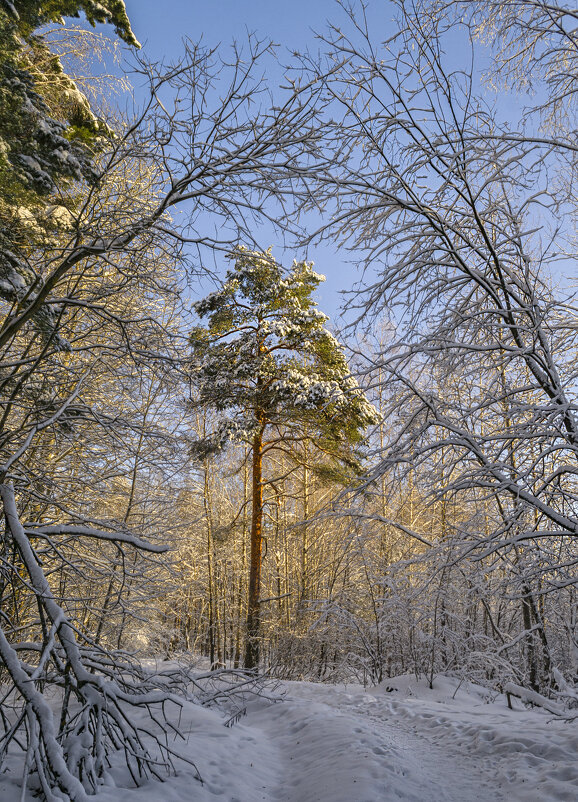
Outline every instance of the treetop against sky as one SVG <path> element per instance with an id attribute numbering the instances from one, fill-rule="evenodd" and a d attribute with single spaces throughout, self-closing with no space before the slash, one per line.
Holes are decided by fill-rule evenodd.
<path id="1" fill-rule="evenodd" d="M 296 0 L 292 4 L 254 0 L 241 4 L 233 0 L 221 0 L 208 4 L 199 0 L 172 0 L 164 4 L 154 0 L 126 0 L 126 9 L 134 32 L 149 58 L 170 61 L 178 60 L 184 38 L 203 42 L 207 47 L 222 46 L 225 59 L 232 41 L 243 43 L 251 33 L 261 40 L 270 40 L 278 45 L 277 60 L 268 59 L 266 79 L 274 84 L 283 83 L 284 68 L 295 51 L 317 53 L 325 48 L 317 35 L 327 32 L 329 25 L 351 30 L 351 23 L 345 10 L 337 0 Z M 362 277 L 353 264 L 361 254 L 349 254 L 330 243 L 316 243 L 303 253 L 296 253 L 291 246 L 285 255 L 279 233 L 266 230 L 255 233 L 263 249 L 272 245 L 276 257 L 282 260 L 295 257 L 314 261 L 316 268 L 328 278 L 319 292 L 319 301 L 335 321 L 343 304 L 342 289 L 349 289 Z M 396 4 L 387 0 L 380 0 L 368 4 L 366 11 L 370 30 L 374 32 L 375 42 L 387 40 L 398 29 Z M 472 55 L 464 32 L 454 30 L 444 56 L 448 61 L 448 69 L 470 69 Z M 500 102 L 495 94 L 481 84 L 481 75 L 478 90 L 487 94 L 490 103 Z M 479 70 L 482 66 L 483 50 L 481 46 L 475 50 Z M 307 223 L 313 230 L 320 225 L 320 220 L 311 218 Z M 200 297 L 211 288 L 204 287 L 199 291 Z M 352 7 L 358 12 L 362 4 L 354 3 Z M 224 273 L 225 265 L 223 261 L 217 268 Z M 511 114 L 512 105 L 509 98 L 507 114 Z M 350 319 L 356 318 L 354 309 Z"/>
<path id="2" fill-rule="evenodd" d="M 158 3 L 153 0 L 126 0 L 126 8 L 135 34 L 150 57 L 169 60 L 178 58 L 184 36 L 196 41 L 202 38 L 204 44 L 210 48 L 220 43 L 226 48 L 235 40 L 242 44 L 252 32 L 260 39 L 270 40 L 278 45 L 279 68 L 277 76 L 271 73 L 275 68 L 271 59 L 267 62 L 268 78 L 282 83 L 284 69 L 282 65 L 288 62 L 291 51 L 308 49 L 317 50 L 316 32 L 326 29 L 328 21 L 345 23 L 346 15 L 335 0 L 317 0 L 313 3 L 302 0 L 289 4 L 256 0 L 243 4 L 230 0 L 222 0 L 209 4 L 193 0 L 171 0 L 169 4 Z M 358 277 L 353 266 L 329 244 L 318 244 L 307 252 L 297 254 L 298 258 L 306 258 L 314 261 L 317 269 L 328 277 L 319 291 L 320 302 L 335 321 L 343 302 L 340 290 L 351 286 Z M 273 245 L 275 257 L 285 259 L 279 235 L 272 231 L 259 235 L 263 249 Z M 390 3 L 383 3 L 379 13 L 385 26 L 392 24 L 393 8 Z M 224 274 L 226 266 L 224 259 L 219 267 Z M 210 287 L 205 287 L 198 293 L 201 297 Z M 295 254 L 290 248 L 288 258 L 292 259 Z M 311 224 L 314 228 L 318 221 Z"/>
<path id="3" fill-rule="evenodd" d="M 251 33 L 259 39 L 274 42 L 277 46 L 276 56 L 269 59 L 259 67 L 274 91 L 284 80 L 285 66 L 293 60 L 295 51 L 315 54 L 324 50 L 326 44 L 319 39 L 319 34 L 327 34 L 330 24 L 351 34 L 353 26 L 345 10 L 337 0 L 318 0 L 314 3 L 298 0 L 294 4 L 269 3 L 264 0 L 251 0 L 246 4 L 223 0 L 208 4 L 193 0 L 171 0 L 167 5 L 150 0 L 126 0 L 127 13 L 136 37 L 143 44 L 146 57 L 170 62 L 179 60 L 185 37 L 195 42 L 200 41 L 209 48 L 221 45 L 220 56 L 225 60 L 232 55 L 231 44 L 236 40 L 241 47 Z M 271 227 L 262 225 L 253 232 L 262 250 L 273 246 L 275 257 L 283 261 L 294 258 L 312 260 L 317 270 L 326 275 L 327 280 L 319 292 L 320 303 L 335 322 L 343 305 L 342 290 L 350 290 L 363 274 L 354 265 L 364 257 L 360 248 L 348 253 L 329 242 L 316 242 L 299 253 L 290 242 L 286 252 L 281 235 Z M 474 70 L 473 92 L 491 107 L 497 107 L 499 117 L 516 128 L 527 100 L 502 88 L 499 93 L 482 81 L 482 71 L 489 66 L 489 49 L 480 41 L 476 40 L 474 60 L 465 26 L 450 29 L 441 49 L 446 73 Z M 366 10 L 368 26 L 375 43 L 387 41 L 399 28 L 397 3 L 387 0 L 371 0 Z M 303 217 L 301 222 L 312 231 L 329 220 L 330 211 L 325 220 L 319 215 Z M 226 268 L 225 260 L 217 258 L 214 268 L 222 277 Z M 373 268 L 364 275 L 364 283 L 371 285 L 374 275 Z M 199 298 L 212 288 L 205 282 L 198 290 Z M 344 320 L 355 321 L 359 310 L 354 308 Z M 362 3 L 354 2 L 351 6 L 359 16 Z M 379 258 L 375 264 L 376 275 L 382 269 Z M 135 78 L 135 91 L 138 97 L 138 78 Z"/>

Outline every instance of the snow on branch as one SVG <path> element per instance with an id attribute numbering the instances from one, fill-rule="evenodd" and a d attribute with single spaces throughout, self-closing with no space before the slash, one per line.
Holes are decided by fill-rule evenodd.
<path id="1" fill-rule="evenodd" d="M 49 538 L 53 536 L 64 535 L 78 537 L 85 537 L 130 545 L 140 550 L 160 554 L 168 551 L 170 546 L 153 544 L 128 532 L 109 532 L 86 526 L 69 524 L 55 525 L 45 525 L 38 523 L 27 523 L 23 525 L 26 536 L 36 538 Z"/>
<path id="2" fill-rule="evenodd" d="M 535 691 L 527 689 L 508 681 L 504 687 L 504 692 L 508 698 L 508 703 L 511 708 L 509 696 L 514 696 L 521 699 L 525 703 L 540 707 L 555 715 L 563 715 L 564 711 L 562 707 L 543 696 Z"/>
<path id="3" fill-rule="evenodd" d="M 83 647 L 79 641 L 82 636 L 55 597 L 29 537 L 19 518 L 13 487 L 4 483 L 0 488 L 6 522 L 6 532 L 22 564 L 21 575 L 27 574 L 26 583 L 35 595 L 43 630 L 42 643 L 11 645 L 5 633 L 0 629 L 0 656 L 20 700 L 21 708 L 15 725 L 4 723 L 4 732 L 0 733 L 0 764 L 7 754 L 11 743 L 21 744 L 22 726 L 26 729 L 27 752 L 23 782 L 23 796 L 26 791 L 29 774 L 35 774 L 46 799 L 51 802 L 57 798 L 53 792 L 58 789 L 72 802 L 84 802 L 106 781 L 112 753 L 123 749 L 128 769 L 136 785 L 149 775 L 158 779 L 173 767 L 173 758 L 178 757 L 195 766 L 191 760 L 177 753 L 169 744 L 167 736 L 170 726 L 162 714 L 159 720 L 156 712 L 170 702 L 181 708 L 185 702 L 148 676 L 136 665 L 115 660 L 106 665 L 107 652 L 86 639 Z M 58 714 L 52 710 L 41 689 L 47 682 L 60 689 L 62 695 L 61 708 Z M 156 725 L 151 728 L 137 723 L 138 719 L 130 712 L 130 708 L 143 710 Z M 22 650 L 39 654 L 36 667 L 19 660 L 18 652 Z M 99 535 L 99 531 L 84 527 L 74 527 L 78 534 Z M 59 533 L 66 534 L 69 527 L 64 526 Z M 128 541 L 135 545 L 139 539 L 132 538 Z"/>

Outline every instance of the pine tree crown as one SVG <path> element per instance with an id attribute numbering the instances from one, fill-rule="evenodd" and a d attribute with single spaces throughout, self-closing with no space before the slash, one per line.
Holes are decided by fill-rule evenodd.
<path id="1" fill-rule="evenodd" d="M 195 361 L 194 378 L 199 403 L 220 413 L 214 433 L 198 443 L 198 453 L 221 450 L 230 441 L 250 442 L 256 431 L 272 427 L 278 433 L 307 431 L 323 451 L 346 457 L 349 448 L 352 463 L 357 459 L 353 453 L 364 438 L 364 429 L 377 422 L 378 416 L 349 370 L 343 347 L 325 326 L 329 318 L 318 309 L 311 295 L 325 278 L 314 271 L 312 262 L 296 261 L 287 271 L 273 258 L 271 250 L 260 252 L 240 247 L 231 256 L 235 266 L 228 271 L 221 286 L 193 307 L 198 316 L 207 320 L 206 325 L 196 326 L 190 334 Z"/>

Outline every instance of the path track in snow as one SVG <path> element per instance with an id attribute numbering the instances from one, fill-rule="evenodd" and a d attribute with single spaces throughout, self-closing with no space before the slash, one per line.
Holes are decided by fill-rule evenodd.
<path id="1" fill-rule="evenodd" d="M 176 773 L 163 783 L 151 779 L 135 789 L 120 758 L 112 772 L 117 785 L 103 786 L 96 800 L 104 802 L 572 802 L 578 801 L 578 722 L 555 720 L 542 710 L 508 709 L 505 698 L 451 677 L 436 676 L 432 690 L 426 682 L 407 675 L 387 681 L 397 689 L 390 693 L 382 686 L 365 691 L 359 686 L 338 686 L 298 682 L 280 683 L 286 693 L 285 700 L 271 705 L 264 697 L 249 701 L 246 717 L 227 729 L 223 712 L 185 703 L 174 723 L 185 739 L 175 736 L 173 748 L 194 760 L 202 778 L 200 783 L 191 765 L 175 760 Z M 12 771 L 0 776 L 0 802 L 17 802 L 22 798 L 19 783 L 22 765 L 16 759 Z M 140 722 L 147 727 L 151 724 L 142 710 Z M 35 802 L 31 790 L 25 802 Z"/>
<path id="2" fill-rule="evenodd" d="M 408 802 L 496 802 L 506 798 L 492 775 L 490 761 L 430 740 L 401 711 L 393 712 L 389 699 L 381 699 L 359 690 L 351 691 L 330 686 L 313 686 L 289 682 L 286 701 L 250 715 L 246 723 L 252 730 L 261 730 L 276 769 L 256 799 L 268 802 L 334 802 L 340 800 L 351 802 L 387 802 L 397 800 Z"/>

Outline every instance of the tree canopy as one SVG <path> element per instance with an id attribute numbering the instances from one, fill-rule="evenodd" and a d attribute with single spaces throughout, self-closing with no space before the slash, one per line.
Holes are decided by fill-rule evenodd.
<path id="1" fill-rule="evenodd" d="M 317 309 L 311 295 L 324 279 L 309 262 L 294 262 L 291 270 L 285 272 L 268 251 L 264 253 L 238 248 L 233 255 L 235 265 L 219 289 L 194 305 L 197 315 L 208 318 L 208 326 L 194 328 L 191 337 L 196 362 L 195 381 L 200 404 L 214 408 L 219 414 L 215 431 L 195 443 L 200 455 L 222 449 L 230 440 L 250 444 L 252 456 L 252 512 L 245 668 L 253 669 L 259 664 L 260 592 L 263 518 L 264 458 L 273 451 L 282 451 L 291 459 L 299 461 L 301 443 L 312 443 L 330 463 L 324 466 L 335 477 L 336 467 L 345 465 L 350 473 L 361 469 L 358 448 L 366 428 L 377 421 L 377 414 L 351 374 L 342 347 L 324 325 L 329 318 Z"/>
<path id="2" fill-rule="evenodd" d="M 248 442 L 259 428 L 271 427 L 283 442 L 311 439 L 329 457 L 357 470 L 360 456 L 357 450 L 367 426 L 376 422 L 376 414 L 350 371 L 342 346 L 325 326 L 328 317 L 318 309 L 311 295 L 325 278 L 313 270 L 312 262 L 295 262 L 288 272 L 272 258 L 271 251 L 260 253 L 240 248 L 233 256 L 235 263 L 219 289 L 193 305 L 197 315 L 208 319 L 207 325 L 195 328 L 191 335 L 196 364 L 194 376 L 200 403 L 214 407 L 220 414 L 215 430 L 196 445 L 200 453 L 222 449 L 229 441 Z"/>
<path id="3" fill-rule="evenodd" d="M 274 678 L 374 682 L 402 674 L 453 672 L 495 690 L 514 686 L 520 696 L 575 710 L 578 639 L 576 580 L 578 529 L 578 309 L 571 283 L 576 237 L 578 10 L 558 0 L 391 0 L 398 16 L 384 34 L 373 6 L 346 2 L 311 51 L 293 55 L 280 85 L 276 46 L 253 35 L 228 50 L 186 40 L 175 62 L 134 57 L 135 91 L 118 103 L 106 89 L 116 78 L 96 73 L 93 25 L 112 25 L 115 45 L 138 46 L 121 0 L 1 0 L 0 5 L 0 467 L 0 501 L 6 522 L 0 535 L 0 678 L 5 689 L 0 720 L 0 796 L 14 769 L 22 768 L 22 793 L 81 802 L 107 788 L 122 761 L 135 784 L 171 770 L 173 724 L 163 712 L 174 691 L 199 698 L 198 679 L 165 666 L 159 677 L 140 657 L 206 655 L 213 701 L 234 675 L 245 690 L 246 671 L 263 667 Z M 323 279 L 306 260 L 284 268 L 260 242 L 262 232 L 302 254 L 328 240 L 364 269 L 358 283 L 346 288 L 354 335 L 344 348 L 314 299 Z M 214 291 L 201 300 L 209 264 L 230 255 Z"/>
<path id="4" fill-rule="evenodd" d="M 76 182 L 96 183 L 97 177 L 93 157 L 108 129 L 94 114 L 86 98 L 63 68 L 60 58 L 50 50 L 41 29 L 46 24 L 63 22 L 63 17 L 78 17 L 84 14 L 90 23 L 112 23 L 119 37 L 129 45 L 138 46 L 130 26 L 122 0 L 109 0 L 104 3 L 82 0 L 43 2 L 26 0 L 0 6 L 0 296 L 10 302 L 17 302 L 39 286 L 40 277 L 31 264 L 30 256 L 33 248 L 48 241 L 70 225 L 71 212 L 79 199 L 64 191 Z"/>

